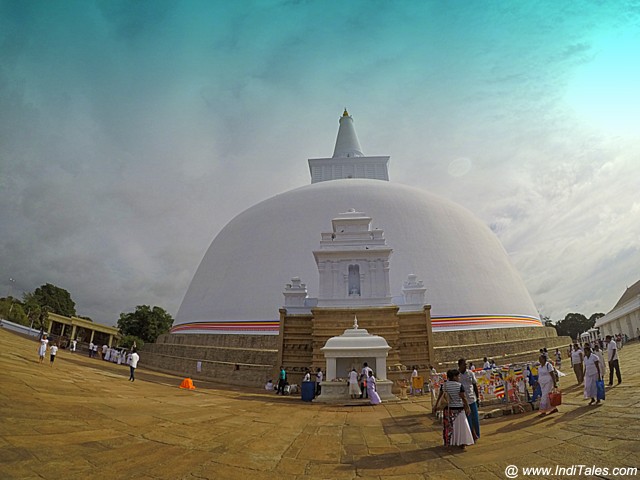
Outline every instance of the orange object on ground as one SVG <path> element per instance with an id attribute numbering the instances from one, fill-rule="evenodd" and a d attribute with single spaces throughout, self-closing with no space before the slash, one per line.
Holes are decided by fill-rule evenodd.
<path id="1" fill-rule="evenodd" d="M 179 388 L 184 389 L 188 389 L 192 390 L 196 388 L 193 384 L 192 379 L 187 377 L 187 378 L 184 379 L 180 385 Z"/>

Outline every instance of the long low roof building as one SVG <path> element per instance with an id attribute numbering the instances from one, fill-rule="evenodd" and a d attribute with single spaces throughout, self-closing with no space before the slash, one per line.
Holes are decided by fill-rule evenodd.
<path id="1" fill-rule="evenodd" d="M 625 334 L 631 338 L 640 337 L 640 280 L 627 288 L 611 311 L 604 316 L 597 320 L 595 326 L 600 329 L 601 336 L 621 334 Z"/>

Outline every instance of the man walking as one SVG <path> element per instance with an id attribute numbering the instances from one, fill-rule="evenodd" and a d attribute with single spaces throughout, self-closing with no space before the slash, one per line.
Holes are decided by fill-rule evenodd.
<path id="1" fill-rule="evenodd" d="M 459 382 L 463 385 L 470 409 L 470 413 L 467 415 L 467 419 L 474 441 L 477 441 L 480 436 L 480 431 L 478 407 L 477 399 L 479 398 L 477 383 L 475 375 L 472 371 L 467 369 L 467 364 L 466 359 L 462 358 L 458 360 Z"/>
<path id="2" fill-rule="evenodd" d="M 282 366 L 280 366 L 280 371 L 277 389 L 276 393 L 284 395 L 284 390 L 286 383 L 286 377 L 287 377 L 285 368 Z"/>
<path id="3" fill-rule="evenodd" d="M 137 364 L 139 360 L 139 356 L 135 349 L 134 348 L 131 355 L 131 359 L 129 364 L 130 368 L 130 376 L 129 380 L 133 382 L 134 380 L 135 382 L 135 369 L 137 368 Z"/>
<path id="4" fill-rule="evenodd" d="M 574 371 L 579 386 L 581 383 L 582 385 L 584 372 L 583 367 L 583 352 L 580 348 L 577 343 L 574 343 L 574 347 L 571 353 L 571 360 Z"/>
<path id="5" fill-rule="evenodd" d="M 609 370 L 609 386 L 613 386 L 613 382 L 614 368 L 616 373 L 617 381 L 618 386 L 622 381 L 622 379 L 619 365 L 618 354 L 618 350 L 616 342 L 611 336 L 612 335 L 607 335 L 606 338 L 608 356 Z"/>

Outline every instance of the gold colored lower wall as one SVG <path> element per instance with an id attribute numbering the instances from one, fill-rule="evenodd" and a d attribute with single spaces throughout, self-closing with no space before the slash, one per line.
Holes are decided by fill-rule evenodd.
<path id="1" fill-rule="evenodd" d="M 531 327 L 443 332 L 432 332 L 429 305 L 421 312 L 399 312 L 397 307 L 350 309 L 316 308 L 308 315 L 287 315 L 285 310 L 280 310 L 280 333 L 278 337 L 260 335 L 172 334 L 162 335 L 155 344 L 145 344 L 141 350 L 141 366 L 148 368 L 233 384 L 260 387 L 267 378 L 277 379 L 278 365 L 284 365 L 289 374 L 289 382 L 300 384 L 306 368 L 327 370 L 324 356 L 320 350 L 330 337 L 339 335 L 353 326 L 353 316 L 357 315 L 360 327 L 385 338 L 392 349 L 389 353 L 387 377 L 392 380 L 409 377 L 413 365 L 423 374 L 431 363 L 440 372 L 456 366 L 458 357 L 473 360 L 478 367 L 483 355 L 493 359 L 499 364 L 537 359 L 539 349 L 545 347 L 551 352 L 558 347 L 564 352 L 571 339 L 567 337 L 558 337 L 554 328 L 546 327 Z M 196 372 L 197 361 L 202 362 L 202 372 Z"/>
<path id="2" fill-rule="evenodd" d="M 319 368 L 326 372 L 326 362 L 321 349 L 329 338 L 343 334 L 345 330 L 353 327 L 355 315 L 358 319 L 358 325 L 372 334 L 382 336 L 391 348 L 387 357 L 388 379 L 395 380 L 403 376 L 413 364 L 425 369 L 432 356 L 430 313 L 430 306 L 425 307 L 422 311 L 407 313 L 399 313 L 397 306 L 352 309 L 348 308 L 314 308 L 311 315 L 287 315 L 286 310 L 280 310 L 280 318 L 279 355 L 278 364 L 287 368 L 289 383 L 300 383 L 307 368 L 314 372 Z"/>

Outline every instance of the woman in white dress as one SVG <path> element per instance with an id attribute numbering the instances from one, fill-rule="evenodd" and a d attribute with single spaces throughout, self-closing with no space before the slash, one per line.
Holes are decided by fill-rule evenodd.
<path id="1" fill-rule="evenodd" d="M 367 379 L 367 393 L 369 398 L 372 405 L 377 405 L 382 403 L 381 399 L 376 390 L 376 380 L 373 374 L 373 371 L 369 371 L 369 376 Z"/>
<path id="2" fill-rule="evenodd" d="M 591 348 L 585 345 L 584 350 L 584 358 L 583 362 L 584 366 L 584 399 L 590 398 L 589 405 L 598 404 L 600 403 L 599 398 L 596 402 L 597 394 L 597 388 L 596 381 L 601 378 L 599 357 L 591 352 Z"/>
<path id="3" fill-rule="evenodd" d="M 49 341 L 46 334 L 44 334 L 40 340 L 40 344 L 38 350 L 39 359 L 39 363 L 43 363 L 46 354 L 47 348 Z"/>
<path id="4" fill-rule="evenodd" d="M 349 374 L 349 394 L 351 399 L 359 398 L 360 394 L 361 396 L 361 391 L 359 386 L 358 377 L 358 373 L 354 367 Z"/>
<path id="5" fill-rule="evenodd" d="M 554 367 L 549 363 L 544 355 L 539 356 L 540 365 L 538 368 L 538 383 L 541 387 L 540 414 L 542 416 L 558 412 L 557 408 L 551 406 L 549 396 L 553 389 L 557 387 L 557 376 Z"/>

